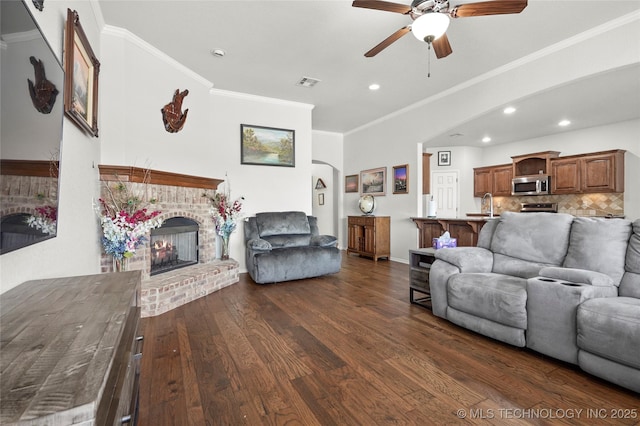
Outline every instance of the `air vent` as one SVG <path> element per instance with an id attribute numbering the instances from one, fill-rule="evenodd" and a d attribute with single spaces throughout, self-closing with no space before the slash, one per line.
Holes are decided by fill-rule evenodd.
<path id="1" fill-rule="evenodd" d="M 314 87 L 315 85 L 321 81 L 321 80 L 309 77 L 302 77 L 297 83 L 296 81 L 296 85 L 299 86 L 310 88 Z"/>

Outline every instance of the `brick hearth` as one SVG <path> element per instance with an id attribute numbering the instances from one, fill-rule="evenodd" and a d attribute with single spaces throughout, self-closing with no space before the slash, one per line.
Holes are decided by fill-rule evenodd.
<path id="1" fill-rule="evenodd" d="M 239 281 L 239 264 L 234 260 L 223 261 L 216 259 L 216 238 L 215 225 L 211 216 L 209 200 L 202 194 L 211 194 L 223 180 L 205 178 L 131 167 L 107 166 L 99 165 L 101 181 L 117 181 L 126 182 L 134 193 L 146 200 L 158 200 L 150 208 L 162 212 L 158 217 L 164 220 L 174 217 L 186 217 L 198 223 L 199 229 L 198 234 L 199 256 L 198 264 L 151 276 L 151 252 L 148 243 L 138 249 L 135 256 L 129 260 L 129 270 L 142 270 L 141 304 L 143 317 L 159 315 Z M 111 272 L 113 268 L 111 256 L 102 254 L 101 266 L 102 272 Z M 146 241 L 150 241 L 149 234 Z"/>
<path id="2" fill-rule="evenodd" d="M 142 317 L 149 317 L 159 315 L 175 308 L 228 286 L 239 281 L 239 264 L 234 260 L 222 261 L 218 260 L 208 264 L 200 264 L 175 270 L 154 276 L 142 282 L 141 301 Z"/>

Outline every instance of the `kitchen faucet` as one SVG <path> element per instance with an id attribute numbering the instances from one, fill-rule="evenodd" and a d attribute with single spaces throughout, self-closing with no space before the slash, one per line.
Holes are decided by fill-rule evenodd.
<path id="1" fill-rule="evenodd" d="M 484 206 L 486 197 L 488 196 L 490 201 L 489 212 L 489 217 L 492 218 L 494 217 L 493 202 L 493 197 L 491 193 L 485 193 L 481 200 L 482 206 L 483 204 Z"/>

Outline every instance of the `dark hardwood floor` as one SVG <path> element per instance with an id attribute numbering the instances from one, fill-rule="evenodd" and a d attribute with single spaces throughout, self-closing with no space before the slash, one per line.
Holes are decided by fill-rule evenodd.
<path id="1" fill-rule="evenodd" d="M 371 260 L 343 254 L 343 268 L 338 274 L 313 279 L 268 285 L 257 285 L 245 274 L 241 274 L 240 282 L 160 316 L 141 321 L 145 338 L 141 376 L 140 425 L 331 425 L 536 424 L 640 424 L 640 395 L 592 377 L 575 367 L 524 349 L 515 348 L 476 334 L 433 316 L 429 310 L 408 303 L 408 264 Z"/>

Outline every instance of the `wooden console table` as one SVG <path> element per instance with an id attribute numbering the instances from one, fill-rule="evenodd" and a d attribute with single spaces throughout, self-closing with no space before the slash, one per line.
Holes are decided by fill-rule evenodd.
<path id="1" fill-rule="evenodd" d="M 0 300 L 0 333 L 2 337 L 2 356 L 0 362 L 2 377 L 0 384 L 0 425 L 108 425 L 135 424 L 136 419 L 141 339 L 137 332 L 140 316 L 139 299 L 141 276 L 140 271 L 28 281 L 2 294 Z"/>

